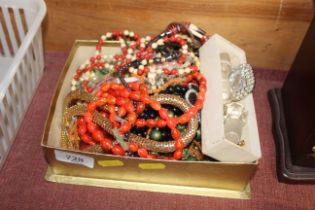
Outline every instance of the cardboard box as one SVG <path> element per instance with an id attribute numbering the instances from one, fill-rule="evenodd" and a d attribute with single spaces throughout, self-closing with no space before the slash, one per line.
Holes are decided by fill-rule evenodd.
<path id="1" fill-rule="evenodd" d="M 60 127 L 62 111 L 62 105 L 64 97 L 68 94 L 72 76 L 79 65 L 93 54 L 95 49 L 96 41 L 76 41 L 72 49 L 69 57 L 60 76 L 55 93 L 53 97 L 42 141 L 42 146 L 49 164 L 49 168 L 46 175 L 46 180 L 56 182 L 97 186 L 117 188 L 142 190 L 175 193 L 236 198 L 250 198 L 249 182 L 258 167 L 258 162 L 226 162 L 204 161 L 176 161 L 144 159 L 92 153 L 80 151 L 71 151 L 60 148 Z M 103 46 L 109 54 L 120 52 L 119 44 L 115 42 L 106 42 Z M 203 135 L 203 139 L 212 137 Z"/>

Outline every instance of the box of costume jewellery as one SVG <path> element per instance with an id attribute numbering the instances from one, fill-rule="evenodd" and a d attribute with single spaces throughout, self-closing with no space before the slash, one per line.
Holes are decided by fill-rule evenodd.
<path id="1" fill-rule="evenodd" d="M 244 51 L 217 34 L 208 37 L 203 30 L 192 24 L 186 23 L 172 23 L 156 37 L 141 37 L 130 31 L 116 31 L 104 34 L 98 41 L 76 41 L 72 49 L 59 79 L 52 101 L 42 141 L 42 145 L 49 167 L 45 179 L 54 182 L 127 189 L 210 196 L 238 198 L 250 198 L 249 182 L 257 169 L 261 153 L 252 94 L 254 88 L 255 80 L 252 68 L 247 64 Z"/>

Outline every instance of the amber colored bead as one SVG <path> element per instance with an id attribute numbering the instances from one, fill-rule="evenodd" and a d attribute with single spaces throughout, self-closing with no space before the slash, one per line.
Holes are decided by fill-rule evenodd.
<path id="1" fill-rule="evenodd" d="M 196 107 L 192 107 L 184 114 L 187 114 L 188 117 L 191 118 L 196 115 L 197 111 Z"/>
<path id="2" fill-rule="evenodd" d="M 120 85 L 118 83 L 114 82 L 110 84 L 110 88 L 114 90 L 116 90 L 120 89 Z"/>
<path id="3" fill-rule="evenodd" d="M 163 119 L 165 120 L 168 119 L 168 112 L 165 108 L 161 108 L 159 111 L 159 116 Z"/>
<path id="4" fill-rule="evenodd" d="M 190 74 L 186 76 L 186 82 L 190 82 L 193 78 L 194 77 Z"/>
<path id="5" fill-rule="evenodd" d="M 167 40 L 172 42 L 176 41 L 176 38 L 174 36 L 172 36 Z M 173 31 L 173 33 L 174 33 L 174 32 Z"/>
<path id="6" fill-rule="evenodd" d="M 86 125 L 86 123 L 83 117 L 79 117 L 77 120 L 77 122 L 78 126 L 85 125 Z"/>
<path id="7" fill-rule="evenodd" d="M 126 100 L 126 104 L 129 103 L 131 103 L 131 100 L 129 98 L 125 98 Z"/>
<path id="8" fill-rule="evenodd" d="M 145 103 L 145 104 L 149 104 L 151 101 L 150 96 L 146 95 L 142 95 L 141 97 L 141 101 Z"/>
<path id="9" fill-rule="evenodd" d="M 156 125 L 161 128 L 165 127 L 167 124 L 165 120 L 159 119 L 156 121 Z"/>
<path id="10" fill-rule="evenodd" d="M 204 101 L 205 99 L 205 94 L 201 92 L 200 92 L 197 97 L 197 100 L 201 100 Z"/>
<path id="11" fill-rule="evenodd" d="M 170 72 L 170 74 L 175 75 L 177 74 L 177 70 L 176 69 L 172 69 Z"/>
<path id="12" fill-rule="evenodd" d="M 101 89 L 103 92 L 107 92 L 109 90 L 110 86 L 110 84 L 108 83 L 104 83 L 101 88 Z"/>
<path id="13" fill-rule="evenodd" d="M 176 160 L 180 160 L 181 159 L 183 154 L 182 150 L 176 150 L 173 155 L 174 159 Z"/>
<path id="14" fill-rule="evenodd" d="M 119 107 L 118 112 L 117 110 L 117 114 L 121 117 L 125 116 L 127 112 L 125 108 L 123 107 Z"/>
<path id="15" fill-rule="evenodd" d="M 122 89 L 120 92 L 120 96 L 125 97 L 123 98 L 128 98 L 130 94 L 130 91 L 125 88 L 126 89 Z"/>
<path id="16" fill-rule="evenodd" d="M 176 150 L 182 150 L 184 148 L 184 144 L 182 140 L 180 139 L 179 139 L 175 141 L 175 146 Z"/>
<path id="17" fill-rule="evenodd" d="M 137 105 L 136 111 L 138 115 L 139 114 L 142 113 L 145 109 L 145 103 L 141 102 L 140 101 Z"/>
<path id="18" fill-rule="evenodd" d="M 131 124 L 129 122 L 125 122 L 127 123 L 124 123 L 120 126 L 119 131 L 123 134 L 127 132 L 131 129 Z"/>
<path id="19" fill-rule="evenodd" d="M 92 113 L 88 112 L 87 111 L 84 115 L 84 118 L 85 122 L 91 122 L 92 120 Z"/>
<path id="20" fill-rule="evenodd" d="M 161 109 L 161 105 L 158 101 L 154 100 L 151 100 L 150 105 L 154 110 L 159 111 Z"/>
<path id="21" fill-rule="evenodd" d="M 90 62 L 93 63 L 95 62 L 95 57 L 90 57 Z"/>
<path id="22" fill-rule="evenodd" d="M 108 95 L 107 102 L 107 103 L 112 105 L 116 104 L 116 98 L 115 97 L 110 95 L 109 97 Z"/>
<path id="23" fill-rule="evenodd" d="M 101 97 L 106 99 L 107 102 L 107 96 L 108 98 L 109 94 L 110 93 L 107 92 L 103 93 Z"/>
<path id="24" fill-rule="evenodd" d="M 134 111 L 134 107 L 132 103 L 126 103 L 124 106 L 128 113 L 129 112 L 133 112 Z"/>
<path id="25" fill-rule="evenodd" d="M 143 158 L 147 158 L 148 154 L 147 150 L 143 148 L 139 148 L 141 149 L 138 149 L 138 155 Z"/>
<path id="26" fill-rule="evenodd" d="M 200 81 L 204 79 L 204 78 L 202 74 L 198 72 L 198 76 L 197 74 L 196 78 L 199 82 Z"/>
<path id="27" fill-rule="evenodd" d="M 178 118 L 178 122 L 181 124 L 185 124 L 191 119 L 189 117 L 186 113 L 182 115 Z"/>
<path id="28" fill-rule="evenodd" d="M 96 129 L 97 131 L 97 125 L 95 123 L 91 122 L 90 121 L 87 125 L 87 130 L 91 133 L 93 133 Z"/>
<path id="29" fill-rule="evenodd" d="M 203 101 L 199 100 L 197 100 L 194 105 L 198 110 L 202 109 L 203 105 Z"/>
<path id="30" fill-rule="evenodd" d="M 124 156 L 125 152 L 123 148 L 119 145 L 115 145 L 111 150 L 113 154 L 121 156 Z"/>
<path id="31" fill-rule="evenodd" d="M 205 85 L 200 85 L 199 88 L 199 93 L 205 93 L 206 91 L 207 90 Z"/>
<path id="32" fill-rule="evenodd" d="M 171 129 L 175 128 L 177 124 L 177 119 L 170 117 L 172 118 L 169 118 L 166 120 L 167 126 Z"/>
<path id="33" fill-rule="evenodd" d="M 96 141 L 100 142 L 104 137 L 104 135 L 102 131 L 100 130 L 95 130 L 92 134 L 93 139 Z"/>
<path id="34" fill-rule="evenodd" d="M 139 83 L 135 82 L 131 82 L 130 84 L 129 82 L 129 86 L 134 90 L 139 90 Z"/>
<path id="35" fill-rule="evenodd" d="M 90 102 L 87 106 L 87 110 L 90 112 L 94 112 L 96 108 L 96 104 L 94 102 Z"/>
<path id="36" fill-rule="evenodd" d="M 129 142 L 128 147 L 131 152 L 137 152 L 139 147 L 137 146 L 139 145 L 134 142 Z"/>
<path id="37" fill-rule="evenodd" d="M 157 156 L 153 154 L 149 154 L 148 153 L 147 158 L 154 159 L 158 158 L 157 157 Z"/>
<path id="38" fill-rule="evenodd" d="M 147 86 L 143 84 L 140 84 L 139 89 L 142 94 L 147 94 L 148 90 Z"/>
<path id="39" fill-rule="evenodd" d="M 121 97 L 117 97 L 116 100 L 116 104 L 120 106 L 124 105 L 127 101 L 126 102 L 126 98 Z"/>
<path id="40" fill-rule="evenodd" d="M 133 100 L 137 100 L 136 101 L 140 100 L 141 95 L 139 91 L 134 91 L 130 93 L 129 98 Z"/>
<path id="41" fill-rule="evenodd" d="M 116 98 L 118 97 L 116 96 L 119 96 L 121 91 L 119 90 L 111 90 L 107 93 L 109 93 Z"/>
<path id="42" fill-rule="evenodd" d="M 144 69 L 138 69 L 137 71 L 137 75 L 140 76 L 142 75 L 144 71 L 142 70 Z"/>
<path id="43" fill-rule="evenodd" d="M 156 127 L 156 121 L 152 119 L 148 119 L 147 121 L 146 119 L 146 125 L 150 128 L 154 127 L 155 125 Z"/>
<path id="44" fill-rule="evenodd" d="M 153 48 L 151 47 L 147 47 L 146 51 L 150 53 L 154 52 L 153 51 Z"/>
<path id="45" fill-rule="evenodd" d="M 181 135 L 180 131 L 176 128 L 174 128 L 171 130 L 171 134 L 174 140 L 178 140 L 179 139 Z"/>
<path id="46" fill-rule="evenodd" d="M 179 43 L 180 45 L 184 45 L 180 42 L 184 41 L 180 38 L 182 37 L 175 37 L 175 41 Z"/>
<path id="47" fill-rule="evenodd" d="M 147 73 L 148 75 L 149 69 L 148 67 L 144 67 L 144 72 L 145 76 Z"/>
<path id="48" fill-rule="evenodd" d="M 204 81 L 200 81 L 199 84 L 199 89 L 202 88 L 200 89 L 205 89 L 205 92 L 207 90 L 207 86 L 205 85 L 207 85 L 205 79 Z"/>
<path id="49" fill-rule="evenodd" d="M 100 144 L 102 148 L 106 151 L 110 151 L 113 147 L 112 141 L 110 139 L 106 138 L 105 138 L 101 140 Z"/>
<path id="50" fill-rule="evenodd" d="M 131 112 L 127 115 L 128 121 L 128 122 L 132 124 L 135 123 L 136 119 L 137 119 L 137 115 L 133 112 Z"/>
<path id="51" fill-rule="evenodd" d="M 194 71 L 198 71 L 198 67 L 196 66 L 189 66 L 190 69 L 194 72 Z"/>
<path id="52" fill-rule="evenodd" d="M 145 119 L 137 119 L 135 123 L 136 126 L 140 128 L 141 127 L 142 127 L 146 126 L 146 122 Z"/>
<path id="53" fill-rule="evenodd" d="M 180 58 L 180 59 L 177 60 L 177 63 L 181 65 L 185 62 L 184 60 Z"/>
<path id="54" fill-rule="evenodd" d="M 81 138 L 83 142 L 92 146 L 96 145 L 95 144 L 95 143 L 89 135 L 85 134 L 81 136 Z"/>
<path id="55" fill-rule="evenodd" d="M 85 134 L 87 132 L 87 128 L 86 125 L 80 125 L 77 130 L 78 132 L 81 136 Z"/>

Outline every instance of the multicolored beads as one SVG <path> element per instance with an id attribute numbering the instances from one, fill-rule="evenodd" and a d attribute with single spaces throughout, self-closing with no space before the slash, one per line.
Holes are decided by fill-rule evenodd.
<path id="1" fill-rule="evenodd" d="M 194 43 L 191 37 L 185 34 L 191 34 L 186 26 L 173 25 L 169 27 L 170 32 L 162 32 L 169 35 L 160 35 L 153 39 L 149 36 L 141 38 L 133 32 L 128 31 L 108 33 L 102 36 L 97 45 L 95 54 L 79 67 L 73 77 L 71 90 L 84 90 L 95 95 L 97 99 L 86 104 L 87 110 L 84 116 L 78 118 L 76 123 L 79 136 L 84 143 L 93 146 L 99 143 L 104 151 L 117 155 L 125 155 L 132 153 L 145 158 L 165 158 L 165 156 L 152 152 L 132 141 L 128 142 L 128 148 L 122 145 L 92 121 L 93 112 L 98 111 L 111 122 L 113 129 L 117 129 L 121 135 L 126 137 L 127 141 L 129 132 L 139 129 L 147 129 L 146 137 L 158 141 L 164 136 L 158 129 L 169 129 L 170 137 L 174 140 L 175 152 L 168 159 L 180 160 L 183 155 L 184 144 L 181 132 L 178 127 L 186 125 L 202 108 L 207 90 L 205 77 L 199 71 L 200 64 L 198 56 L 192 47 Z M 159 102 L 152 98 L 152 94 L 157 94 L 161 93 L 174 83 L 182 85 L 186 91 L 187 85 L 192 83 L 199 88 L 195 101 L 187 111 L 178 115 L 173 114 Z M 121 54 L 113 55 L 107 55 L 102 53 L 104 41 L 114 40 L 120 42 Z M 140 118 L 149 107 L 155 114 L 154 118 Z M 114 77 L 105 80 L 104 76 L 118 71 L 119 81 Z M 135 81 L 127 83 L 124 78 L 126 73 Z M 196 31 L 192 34 L 196 35 Z"/>

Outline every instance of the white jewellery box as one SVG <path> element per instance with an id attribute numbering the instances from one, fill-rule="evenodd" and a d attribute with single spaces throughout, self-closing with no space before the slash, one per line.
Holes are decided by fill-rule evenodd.
<path id="1" fill-rule="evenodd" d="M 201 72 L 204 74 L 207 79 L 207 86 L 206 99 L 204 105 L 206 108 L 202 109 L 202 152 L 211 157 L 220 161 L 227 162 L 251 162 L 259 160 L 261 157 L 261 152 L 254 103 L 252 94 L 248 95 L 242 100 L 236 103 L 243 105 L 247 114 L 246 124 L 242 127 L 241 138 L 244 143 L 243 145 L 239 145 L 225 138 L 224 115 L 223 89 L 222 76 L 222 72 L 223 64 L 221 55 L 224 54 L 228 55 L 230 59 L 230 64 L 232 68 L 237 67 L 238 65 L 246 63 L 246 56 L 244 51 L 227 40 L 215 33 L 200 49 Z"/>

